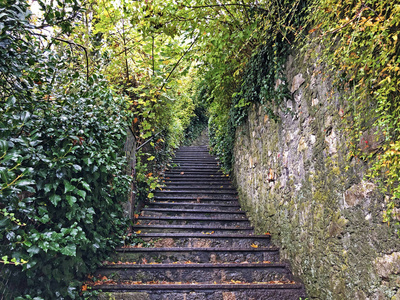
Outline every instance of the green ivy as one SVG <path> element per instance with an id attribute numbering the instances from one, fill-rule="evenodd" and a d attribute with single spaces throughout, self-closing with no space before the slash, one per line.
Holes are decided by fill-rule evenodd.
<path id="1" fill-rule="evenodd" d="M 396 1 L 382 0 L 370 0 L 359 2 L 323 0 L 316 0 L 311 7 L 315 12 L 311 17 L 314 27 L 310 31 L 320 44 L 324 46 L 320 58 L 339 75 L 335 77 L 338 88 L 343 91 L 347 98 L 343 101 L 344 125 L 346 133 L 349 138 L 349 159 L 360 158 L 370 165 L 368 177 L 379 184 L 382 191 L 388 195 L 390 199 L 383 217 L 384 221 L 396 225 L 399 234 L 400 222 L 398 222 L 400 203 L 400 188 L 399 183 L 400 163 L 400 98 L 399 94 L 400 78 L 400 37 L 399 33 L 400 19 L 400 5 Z M 377 145 L 373 149 L 366 139 L 365 135 L 373 136 L 372 142 Z"/>
<path id="2" fill-rule="evenodd" d="M 205 78 L 210 88 L 209 94 L 210 112 L 211 117 L 209 123 L 210 137 L 212 148 L 215 154 L 219 156 L 222 164 L 226 172 L 231 172 L 233 163 L 232 159 L 236 128 L 246 121 L 249 109 L 252 104 L 262 104 L 266 114 L 274 121 L 278 120 L 277 111 L 289 112 L 285 106 L 286 100 L 291 98 L 287 85 L 287 81 L 284 75 L 284 69 L 287 57 L 292 43 L 302 35 L 302 25 L 305 21 L 307 1 L 289 0 L 280 3 L 271 3 L 266 11 L 262 5 L 253 7 L 249 12 L 254 19 L 260 20 L 248 43 L 257 43 L 249 58 L 243 57 L 239 66 L 232 72 L 233 65 L 228 59 L 224 66 L 217 65 L 218 69 L 211 69 Z M 219 86 L 214 83 L 219 82 Z"/>

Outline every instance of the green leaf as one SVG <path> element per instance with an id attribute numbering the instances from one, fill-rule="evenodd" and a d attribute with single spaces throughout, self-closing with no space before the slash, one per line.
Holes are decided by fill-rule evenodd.
<path id="1" fill-rule="evenodd" d="M 65 255 L 70 256 L 76 256 L 76 245 L 72 244 L 70 244 L 62 248 L 60 252 Z"/>
<path id="2" fill-rule="evenodd" d="M 65 180 L 64 181 L 64 187 L 65 185 L 64 193 L 67 193 L 74 190 L 75 188 L 71 183 Z"/>
<path id="3" fill-rule="evenodd" d="M 34 246 L 29 247 L 27 250 L 27 252 L 30 254 L 31 258 L 34 254 L 38 254 L 40 252 L 40 248 L 39 247 L 34 245 Z"/>
<path id="4" fill-rule="evenodd" d="M 53 184 L 45 184 L 44 190 L 46 193 L 50 192 L 53 186 Z"/>
<path id="5" fill-rule="evenodd" d="M 77 194 L 83 198 L 85 199 L 86 197 L 86 192 L 83 190 L 76 189 L 75 192 Z"/>
<path id="6" fill-rule="evenodd" d="M 69 195 L 67 195 L 66 198 L 70 206 L 73 206 L 74 203 L 76 203 L 77 199 L 76 197 Z"/>
<path id="7" fill-rule="evenodd" d="M 16 182 L 16 186 L 24 186 L 31 185 L 35 184 L 35 181 L 34 180 L 26 179 L 22 179 L 20 180 L 19 180 Z"/>
<path id="8" fill-rule="evenodd" d="M 76 171 L 78 172 L 82 170 L 82 167 L 78 165 L 74 164 L 73 166 L 72 164 L 72 168 Z"/>
<path id="9" fill-rule="evenodd" d="M 81 183 L 84 188 L 88 191 L 90 192 L 91 190 L 90 186 L 87 182 L 83 181 Z"/>
<path id="10" fill-rule="evenodd" d="M 55 194 L 51 196 L 50 195 L 49 199 L 54 206 L 57 206 L 58 202 L 62 201 L 61 200 L 61 197 L 58 195 Z"/>

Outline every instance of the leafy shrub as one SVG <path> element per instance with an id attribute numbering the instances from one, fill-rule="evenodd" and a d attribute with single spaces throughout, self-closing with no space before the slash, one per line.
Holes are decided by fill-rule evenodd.
<path id="1" fill-rule="evenodd" d="M 53 51 L 40 49 L 30 30 L 25 4 L 16 2 L 1 10 L 0 71 L 1 98 L 0 112 L 0 230 L 2 262 L 7 265 L 1 272 L 7 286 L 0 286 L 1 290 L 9 292 L 8 297 L 24 294 L 51 299 L 78 298 L 79 279 L 94 269 L 117 244 L 128 225 L 123 215 L 121 202 L 127 197 L 129 178 L 125 173 L 126 159 L 121 151 L 125 139 L 127 120 L 124 98 L 115 96 L 104 79 L 93 74 L 88 80 L 76 72 L 65 68 L 70 58 L 68 51 L 59 56 Z"/>

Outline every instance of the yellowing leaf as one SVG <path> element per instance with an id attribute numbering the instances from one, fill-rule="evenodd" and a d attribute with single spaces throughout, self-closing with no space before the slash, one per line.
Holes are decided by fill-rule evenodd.
<path id="1" fill-rule="evenodd" d="M 257 245 L 253 243 L 251 245 L 252 248 L 258 248 L 258 245 Z"/>

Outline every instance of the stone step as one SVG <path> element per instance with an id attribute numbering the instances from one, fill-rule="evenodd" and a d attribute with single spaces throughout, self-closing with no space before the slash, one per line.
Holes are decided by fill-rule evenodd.
<path id="1" fill-rule="evenodd" d="M 165 171 L 165 177 L 167 177 L 171 175 L 205 175 L 212 176 L 210 175 L 216 176 L 220 176 L 225 174 L 218 168 L 217 168 L 213 170 L 201 169 L 202 170 L 191 169 L 181 170 L 177 169 L 173 169 Z"/>
<path id="2" fill-rule="evenodd" d="M 174 157 L 174 160 L 186 159 L 201 160 L 216 160 L 216 158 L 206 153 L 191 153 L 189 154 L 179 154 Z"/>
<path id="3" fill-rule="evenodd" d="M 219 198 L 226 198 L 224 199 L 230 198 L 233 196 L 237 196 L 237 192 L 234 190 L 212 190 L 214 189 L 206 190 L 194 190 L 192 191 L 188 189 L 186 190 L 169 190 L 155 191 L 154 194 L 155 197 L 166 196 L 170 197 L 183 196 L 191 197 L 202 198 L 207 195 L 210 199 L 211 198 L 215 196 Z"/>
<path id="4" fill-rule="evenodd" d="M 196 193 L 200 193 L 198 192 L 205 193 L 213 193 L 211 194 L 220 193 L 226 193 L 237 194 L 237 190 L 231 187 L 230 188 L 226 188 L 219 186 L 210 187 L 208 186 L 185 186 L 181 187 L 173 186 L 167 185 L 169 186 L 164 187 L 159 190 L 155 191 L 158 192 L 169 192 Z"/>
<path id="5" fill-rule="evenodd" d="M 197 159 L 198 160 L 192 159 L 174 159 L 171 163 L 173 164 L 171 165 L 184 166 L 189 166 L 191 165 L 196 167 L 199 166 L 219 166 L 219 161 L 214 159 L 201 159 L 203 160 Z"/>
<path id="6" fill-rule="evenodd" d="M 104 291 L 99 295 L 99 300 L 107 300 L 111 299 L 118 300 L 189 300 L 244 300 L 257 299 L 264 300 L 268 299 L 281 300 L 293 300 L 306 299 L 306 295 L 301 284 L 293 282 L 285 283 L 239 283 L 207 284 L 194 284 L 190 283 L 164 284 L 160 283 L 144 284 L 138 284 L 131 281 L 126 283 L 97 285 L 92 289 Z"/>
<path id="7" fill-rule="evenodd" d="M 173 183 L 174 184 L 183 184 L 181 185 L 190 184 L 199 184 L 210 185 L 227 184 L 231 184 L 231 180 L 230 179 L 226 177 L 227 178 L 182 178 L 171 177 L 167 178 L 163 178 L 161 182 L 165 184 Z"/>
<path id="8" fill-rule="evenodd" d="M 204 184 L 196 183 L 192 184 L 178 183 L 167 183 L 166 185 L 162 187 L 162 190 L 183 190 L 187 189 L 204 190 L 214 189 L 223 190 L 235 190 L 231 184 Z"/>
<path id="9" fill-rule="evenodd" d="M 195 197 L 189 196 L 159 196 L 155 195 L 154 197 L 154 201 L 159 202 L 166 201 L 164 202 L 177 203 L 182 202 L 203 203 L 225 204 L 231 204 L 236 205 L 238 204 L 238 200 L 236 196 L 232 196 L 232 194 L 230 197 L 224 196 L 225 197 L 217 196 L 212 197 L 208 196 L 199 196 Z"/>
<path id="10" fill-rule="evenodd" d="M 174 216 L 191 217 L 208 216 L 216 218 L 224 218 L 228 217 L 233 218 L 246 218 L 246 215 L 244 211 L 236 210 L 238 211 L 224 210 L 218 210 L 217 208 L 209 209 L 198 210 L 194 209 L 174 208 L 142 208 L 143 215 L 148 216 Z"/>
<path id="11" fill-rule="evenodd" d="M 246 262 L 261 262 L 266 261 L 275 262 L 279 262 L 279 252 L 278 248 L 271 248 L 267 249 L 263 248 L 233 248 L 179 248 L 181 247 L 173 248 L 118 248 L 111 261 L 120 262 L 135 262 L 138 264 L 146 262 L 149 263 L 164 263 L 185 262 L 190 261 L 196 263 L 220 263 L 233 262 L 237 263 Z"/>
<path id="12" fill-rule="evenodd" d="M 207 180 L 225 179 L 229 178 L 229 175 L 221 174 L 216 175 L 212 174 L 197 174 L 199 173 L 193 174 L 183 173 L 182 175 L 180 171 L 180 173 L 166 174 L 164 174 L 163 179 L 166 180 L 173 180 L 171 179 L 178 180 L 186 181 L 189 180 L 202 180 L 209 181 Z"/>
<path id="13" fill-rule="evenodd" d="M 182 202 L 178 203 L 164 202 L 147 202 L 146 204 L 146 208 L 164 208 L 176 210 L 177 209 L 187 209 L 201 211 L 211 209 L 209 210 L 222 211 L 241 211 L 241 209 L 239 203 L 234 204 L 230 203 L 226 204 L 202 203 L 198 203 Z"/>
<path id="14" fill-rule="evenodd" d="M 192 169 L 197 170 L 219 170 L 220 168 L 216 163 L 212 164 L 208 164 L 198 163 L 195 164 L 191 163 L 179 163 L 181 164 L 177 164 L 177 166 L 167 170 L 171 171 L 174 170 L 178 171 L 182 169 L 188 170 Z"/>
<path id="15" fill-rule="evenodd" d="M 206 153 L 191 153 L 185 154 L 181 153 L 173 157 L 172 161 L 181 160 L 187 160 L 191 159 L 201 161 L 219 161 L 218 158 L 219 157 L 212 156 Z"/>
<path id="16" fill-rule="evenodd" d="M 217 180 L 201 181 L 197 180 L 192 181 L 172 180 L 163 180 L 162 183 L 166 185 L 171 187 L 176 186 L 205 186 L 210 188 L 222 186 L 227 186 L 232 187 L 231 181 L 228 179 L 226 180 Z"/>
<path id="17" fill-rule="evenodd" d="M 254 228 L 250 226 L 241 225 L 233 226 L 227 226 L 229 225 L 224 226 L 196 225 L 146 225 L 136 224 L 132 227 L 134 231 L 141 231 L 149 233 L 189 233 L 220 234 L 227 233 L 248 234 L 253 232 Z"/>
<path id="18" fill-rule="evenodd" d="M 216 233 L 212 234 L 202 233 L 148 233 L 142 232 L 135 235 L 146 244 L 162 248 L 167 247 L 181 247 L 208 248 L 212 247 L 217 248 L 225 248 L 229 247 L 244 248 L 270 248 L 271 244 L 269 235 L 258 235 L 246 234 L 228 233 L 220 234 Z"/>
<path id="19" fill-rule="evenodd" d="M 238 226 L 250 226 L 250 223 L 246 217 L 238 218 L 224 218 L 222 217 L 216 218 L 193 216 L 142 216 L 137 219 L 135 225 L 202 225 L 206 224 L 209 226 L 223 227 L 227 226 L 231 227 Z"/>
<path id="20" fill-rule="evenodd" d="M 198 160 L 192 159 L 178 159 L 180 160 L 175 160 L 171 162 L 172 167 L 174 168 L 183 167 L 187 167 L 192 166 L 196 168 L 201 167 L 220 167 L 220 163 L 216 160 L 210 159 L 212 160 L 207 160 L 201 159 L 203 160 L 196 159 Z"/>
<path id="21" fill-rule="evenodd" d="M 130 263 L 112 264 L 106 265 L 98 268 L 94 276 L 97 277 L 105 276 L 116 281 L 127 280 L 146 282 L 160 281 L 171 282 L 185 282 L 208 283 L 220 283 L 233 281 L 248 282 L 288 281 L 293 279 L 285 264 L 279 263 L 261 263 L 187 263 L 165 264 L 134 264 Z"/>
<path id="22" fill-rule="evenodd" d="M 184 147 L 182 148 L 181 148 L 175 152 L 175 155 L 183 154 L 194 153 L 205 153 L 209 155 L 209 149 L 207 148 L 198 148 Z"/>
<path id="23" fill-rule="evenodd" d="M 206 169 L 210 168 L 212 169 L 216 169 L 220 167 L 217 161 L 213 162 L 214 161 L 197 161 L 190 160 L 186 161 L 175 161 L 171 162 L 176 166 L 172 168 L 170 168 L 170 170 L 184 168 L 190 168 L 191 166 L 195 169 Z"/>

